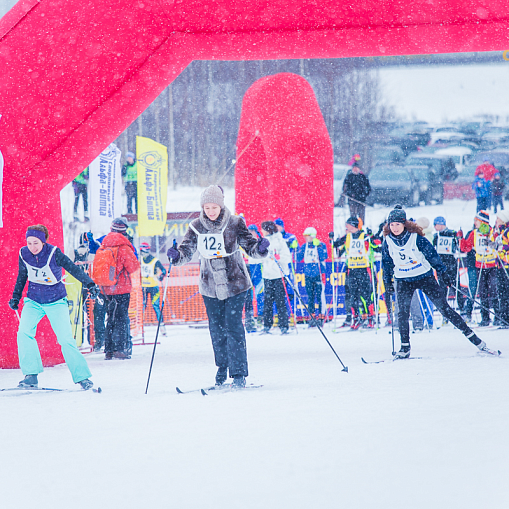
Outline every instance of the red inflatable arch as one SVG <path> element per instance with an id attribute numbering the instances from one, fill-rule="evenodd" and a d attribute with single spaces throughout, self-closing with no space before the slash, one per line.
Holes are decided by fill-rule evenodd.
<path id="1" fill-rule="evenodd" d="M 23 244 L 26 225 L 43 221 L 50 229 L 52 242 L 63 245 L 59 191 L 147 108 L 162 90 L 194 59 L 247 60 L 289 58 L 320 58 L 504 50 L 509 48 L 507 0 L 416 0 L 409 2 L 394 0 L 368 0 L 351 4 L 334 0 L 293 0 L 269 0 L 237 2 L 226 0 L 20 0 L 0 22 L 0 150 L 4 157 L 3 183 L 3 226 L 0 231 L 3 276 L 0 288 L 0 367 L 17 367 L 16 340 L 17 320 L 6 304 L 11 294 L 17 269 L 18 248 Z M 53 338 L 46 335 L 42 342 L 45 365 L 62 361 Z M 40 330 L 49 334 L 47 325 Z"/>
<path id="2" fill-rule="evenodd" d="M 287 231 L 295 233 L 301 244 L 304 240 L 302 234 L 307 225 L 317 228 L 319 238 L 327 243 L 328 233 L 333 230 L 333 150 L 327 129 L 312 87 L 303 77 L 290 73 L 281 73 L 257 80 L 247 91 L 243 101 L 237 145 L 238 153 L 243 152 L 236 165 L 235 183 L 236 193 L 236 210 L 245 214 L 248 223 L 257 223 L 280 216 L 284 219 Z"/>

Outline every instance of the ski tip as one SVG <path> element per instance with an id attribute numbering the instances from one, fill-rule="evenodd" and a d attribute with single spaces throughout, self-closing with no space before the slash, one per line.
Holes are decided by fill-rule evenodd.
<path id="1" fill-rule="evenodd" d="M 203 396 L 207 396 L 208 395 L 206 391 L 203 389 L 200 390 L 200 391 Z"/>
<path id="2" fill-rule="evenodd" d="M 499 349 L 498 351 L 498 356 L 501 356 L 502 354 L 502 353 Z"/>
<path id="3" fill-rule="evenodd" d="M 183 391 L 180 390 L 179 387 L 176 387 L 176 390 L 178 394 L 183 394 Z"/>
<path id="4" fill-rule="evenodd" d="M 102 388 L 100 387 L 96 388 L 98 389 L 93 389 L 93 392 L 100 393 L 102 393 Z"/>
<path id="5" fill-rule="evenodd" d="M 368 364 L 363 357 L 361 357 L 361 361 L 365 364 Z"/>

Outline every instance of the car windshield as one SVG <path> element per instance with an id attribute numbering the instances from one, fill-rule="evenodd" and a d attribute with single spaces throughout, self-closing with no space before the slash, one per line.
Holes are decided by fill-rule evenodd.
<path id="1" fill-rule="evenodd" d="M 436 166 L 438 160 L 434 158 L 418 157 L 411 157 L 406 160 L 406 164 L 413 165 L 423 165 Z"/>
<path id="2" fill-rule="evenodd" d="M 397 158 L 399 154 L 398 154 L 397 150 L 388 148 L 380 148 L 374 150 L 373 159 L 377 161 L 391 161 L 396 158 Z"/>
<path id="3" fill-rule="evenodd" d="M 397 181 L 408 181 L 409 177 L 408 172 L 403 168 L 395 168 L 393 167 L 389 168 L 385 167 L 383 168 L 376 168 L 371 171 L 369 178 L 372 181 L 382 181 L 386 182 Z"/>

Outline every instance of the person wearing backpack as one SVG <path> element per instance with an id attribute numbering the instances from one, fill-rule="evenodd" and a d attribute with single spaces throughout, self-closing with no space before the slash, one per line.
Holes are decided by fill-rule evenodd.
<path id="1" fill-rule="evenodd" d="M 130 336 L 130 326 L 128 312 L 130 300 L 130 293 L 132 288 L 130 274 L 140 269 L 140 265 L 135 255 L 134 248 L 127 236 L 127 224 L 124 218 L 117 218 L 112 222 L 110 234 L 106 235 L 96 253 L 93 264 L 92 277 L 107 299 L 108 314 L 105 337 L 105 359 L 129 359 L 128 345 Z"/>
<path id="2" fill-rule="evenodd" d="M 95 299 L 100 291 L 96 284 L 57 247 L 47 243 L 49 233 L 46 226 L 40 224 L 27 227 L 26 234 L 26 246 L 20 249 L 18 275 L 9 307 L 17 312 L 25 285 L 29 281 L 27 296 L 24 298 L 17 337 L 20 366 L 25 378 L 19 383 L 19 387 L 38 387 L 38 374 L 43 372 L 42 360 L 35 336 L 38 323 L 46 314 L 55 333 L 67 366 L 71 372 L 74 383 L 79 384 L 85 390 L 92 389 L 93 383 L 89 380 L 91 373 L 85 359 L 77 347 L 72 331 L 66 290 L 63 282 L 62 269 L 64 269 L 78 280 L 87 288 L 90 298 Z"/>

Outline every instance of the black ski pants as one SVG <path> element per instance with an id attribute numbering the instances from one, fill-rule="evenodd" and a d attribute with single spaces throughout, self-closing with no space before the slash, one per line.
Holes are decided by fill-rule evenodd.
<path id="1" fill-rule="evenodd" d="M 478 268 L 477 270 L 480 302 L 483 307 L 481 307 L 481 315 L 482 321 L 486 322 L 490 320 L 490 314 L 488 310 L 491 308 L 498 310 L 497 283 L 497 274 L 498 270 L 495 266 L 490 268 Z"/>
<path id="2" fill-rule="evenodd" d="M 88 185 L 79 183 L 73 183 L 74 195 L 75 195 L 74 208 L 74 214 L 76 215 L 78 208 L 80 194 L 82 197 L 85 215 L 88 213 Z"/>
<path id="3" fill-rule="evenodd" d="M 355 201 L 349 198 L 348 203 L 351 217 L 360 217 L 364 223 L 365 217 L 365 205 L 362 204 Z"/>
<path id="4" fill-rule="evenodd" d="M 288 329 L 288 314 L 287 310 L 285 288 L 281 279 L 264 279 L 264 311 L 263 315 L 264 323 L 264 328 L 271 328 L 273 324 L 273 306 L 275 301 L 278 317 L 278 323 L 281 330 Z"/>
<path id="5" fill-rule="evenodd" d="M 309 312 L 315 315 L 316 312 L 315 301 L 318 305 L 318 313 L 320 314 L 322 310 L 321 301 L 322 281 L 320 276 L 305 276 L 305 286 L 306 292 L 308 296 L 308 304 Z"/>
<path id="6" fill-rule="evenodd" d="M 121 352 L 128 353 L 130 342 L 130 323 L 128 313 L 130 298 L 130 293 L 114 295 L 107 296 L 108 302 L 108 314 L 105 337 L 105 353 Z"/>
<path id="7" fill-rule="evenodd" d="M 347 276 L 350 295 L 350 304 L 353 310 L 355 316 L 359 315 L 369 314 L 369 307 L 371 300 L 372 290 L 372 286 L 368 271 L 366 268 L 358 268 L 356 269 L 348 269 Z"/>
<path id="8" fill-rule="evenodd" d="M 94 348 L 99 351 L 104 344 L 105 338 L 105 329 L 106 331 L 105 321 L 108 301 L 105 295 L 101 293 L 99 297 L 95 300 L 94 305 L 94 321 L 95 343 Z"/>
<path id="9" fill-rule="evenodd" d="M 209 321 L 209 327 L 215 358 L 216 367 L 224 368 L 228 367 L 230 378 L 238 375 L 248 376 L 248 369 L 245 330 L 242 320 L 242 315 L 247 292 L 243 292 L 224 300 L 203 296 Z"/>
<path id="10" fill-rule="evenodd" d="M 459 315 L 448 305 L 445 292 L 438 284 L 434 276 L 430 276 L 416 280 L 397 280 L 396 291 L 398 306 L 398 326 L 402 343 L 410 343 L 409 324 L 409 316 L 412 297 L 416 289 L 422 290 L 430 299 L 443 316 L 466 335 L 472 331 Z"/>
<path id="11" fill-rule="evenodd" d="M 127 210 L 129 214 L 138 213 L 138 205 L 137 186 L 137 182 L 128 181 L 125 185 L 125 189 L 127 197 Z M 132 205 L 133 199 L 135 204 L 135 210 L 133 213 L 133 207 Z"/>

